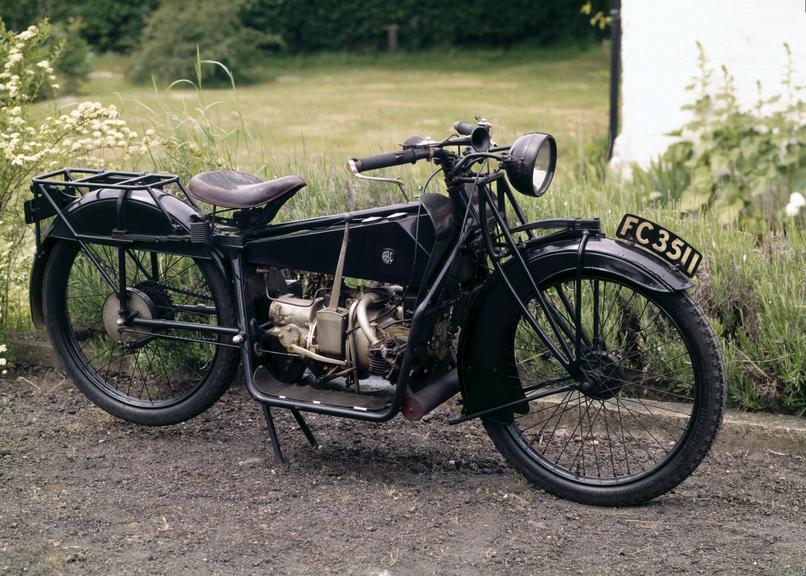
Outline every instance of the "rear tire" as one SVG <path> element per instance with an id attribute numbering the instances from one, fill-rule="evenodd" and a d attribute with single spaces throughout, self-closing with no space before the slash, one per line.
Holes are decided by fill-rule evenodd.
<path id="1" fill-rule="evenodd" d="M 528 405 L 529 409 L 502 411 L 482 421 L 497 449 L 515 469 L 540 487 L 557 496 L 591 505 L 623 506 L 643 503 L 671 490 L 693 472 L 707 454 L 714 441 L 723 416 L 726 395 L 724 367 L 718 342 L 703 313 L 686 293 L 654 293 L 622 278 L 615 280 L 597 272 L 584 271 L 582 284 L 590 287 L 588 294 L 614 293 L 608 285 L 621 286 L 615 297 L 614 337 L 585 358 L 591 373 L 600 376 L 600 384 L 585 391 L 580 389 L 559 393 Z M 498 327 L 485 335 L 486 342 L 499 344 L 497 370 L 499 385 L 516 386 L 517 393 L 575 385 L 535 335 L 526 338 L 531 348 L 522 341 L 525 321 L 513 301 L 508 310 L 496 309 Z M 566 278 L 540 288 L 546 293 L 574 285 L 574 278 Z M 624 287 L 644 302 L 627 302 L 619 296 Z M 592 314 L 591 296 L 583 295 L 583 312 Z M 529 375 L 539 374 L 538 384 L 529 385 Z M 553 301 L 559 310 L 563 305 L 559 297 Z M 584 318 L 582 322 L 590 330 L 592 323 Z M 572 291 L 566 301 L 574 302 Z M 558 383 L 565 375 L 566 383 Z"/>
<path id="2" fill-rule="evenodd" d="M 225 337 L 194 331 L 166 331 L 145 336 L 136 333 L 128 336 L 137 343 L 133 346 L 112 337 L 104 324 L 103 307 L 113 292 L 76 242 L 60 240 L 51 248 L 45 268 L 43 286 L 43 312 L 49 337 L 68 374 L 79 390 L 95 404 L 116 417 L 139 424 L 153 426 L 171 425 L 190 419 L 206 410 L 216 402 L 232 382 L 239 363 L 239 351 L 234 348 L 216 346 L 213 342 L 226 342 Z M 160 317 L 232 327 L 237 326 L 230 290 L 211 261 L 143 251 L 131 251 L 127 262 L 128 286 L 142 302 L 147 301 L 156 318 Z M 116 247 L 88 245 L 112 279 L 117 277 Z M 155 265 L 164 275 L 156 274 L 157 282 L 147 276 L 148 268 Z M 187 340 L 167 339 L 167 335 L 181 337 Z M 187 338 L 203 339 L 207 342 L 192 342 Z M 205 310 L 196 312 L 194 306 Z"/>

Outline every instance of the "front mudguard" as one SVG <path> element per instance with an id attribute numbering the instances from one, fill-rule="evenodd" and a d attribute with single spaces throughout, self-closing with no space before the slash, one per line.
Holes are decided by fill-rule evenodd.
<path id="1" fill-rule="evenodd" d="M 192 221 L 200 215 L 195 209 L 171 194 L 157 192 L 155 196 L 170 217 L 170 221 L 146 191 L 130 191 L 126 199 L 126 230 L 117 230 L 120 190 L 106 189 L 86 194 L 64 208 L 65 218 L 79 235 L 91 236 L 101 243 L 106 239 L 110 244 L 123 243 L 134 248 L 152 245 L 157 249 L 185 253 L 195 257 L 214 258 L 207 246 L 192 243 L 190 232 Z M 75 236 L 66 222 L 57 216 L 43 236 L 33 262 L 29 286 L 29 300 L 32 318 L 36 327 L 44 327 L 42 288 L 46 263 L 51 249 L 58 239 L 76 241 Z"/>
<path id="2" fill-rule="evenodd" d="M 503 326 L 509 326 L 520 313 L 503 281 L 494 273 L 479 292 L 471 305 L 466 324 L 460 335 L 458 364 L 460 385 L 464 404 L 463 413 L 471 414 L 523 398 L 520 385 L 506 385 L 517 381 L 517 375 L 503 373 L 498 365 L 501 343 L 507 340 Z M 654 255 L 627 243 L 600 236 L 589 237 L 582 256 L 582 267 L 588 271 L 596 271 L 614 280 L 627 279 L 650 291 L 666 293 L 688 289 L 692 284 L 685 275 Z M 543 240 L 524 247 L 526 262 L 538 286 L 560 277 L 575 273 L 578 268 L 581 236 L 557 241 Z M 513 258 L 504 265 L 504 271 L 523 300 L 529 300 L 531 291 L 527 277 Z M 494 413 L 495 418 L 511 419 L 512 413 Z"/>

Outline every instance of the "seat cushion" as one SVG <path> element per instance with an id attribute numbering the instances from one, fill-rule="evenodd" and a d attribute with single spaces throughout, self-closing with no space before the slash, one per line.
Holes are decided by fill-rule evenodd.
<path id="1" fill-rule="evenodd" d="M 249 208 L 281 199 L 286 200 L 307 184 L 303 179 L 294 175 L 286 176 L 268 181 L 264 181 L 255 176 L 237 171 L 210 171 L 201 173 L 193 177 L 188 184 L 188 191 L 195 198 L 201 201 L 218 206 L 229 208 Z"/>

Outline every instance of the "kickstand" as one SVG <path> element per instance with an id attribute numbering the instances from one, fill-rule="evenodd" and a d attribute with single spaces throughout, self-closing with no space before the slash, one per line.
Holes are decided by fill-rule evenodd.
<path id="1" fill-rule="evenodd" d="M 285 460 L 282 453 L 276 429 L 270 407 L 266 404 L 262 404 L 262 406 L 274 453 L 276 459 L 280 464 L 284 464 Z"/>
<path id="2" fill-rule="evenodd" d="M 285 460 L 281 450 L 278 436 L 270 406 L 266 404 L 262 404 L 264 414 L 274 454 L 276 459 L 279 463 L 284 464 Z M 295 408 L 291 408 L 290 410 L 304 435 L 313 448 L 318 448 L 319 445 L 313 433 L 300 412 Z"/>
<path id="3" fill-rule="evenodd" d="M 313 433 L 305 420 L 300 412 L 295 408 L 291 408 L 291 412 L 293 415 L 299 426 L 306 438 L 313 448 L 318 448 L 319 445 Z"/>

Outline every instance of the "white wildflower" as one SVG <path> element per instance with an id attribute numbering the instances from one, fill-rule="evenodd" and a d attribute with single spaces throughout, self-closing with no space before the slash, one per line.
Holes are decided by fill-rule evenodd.
<path id="1" fill-rule="evenodd" d="M 47 69 L 50 68 L 50 65 L 48 61 L 46 60 L 42 60 L 36 64 L 36 66 L 43 69 Z"/>
<path id="2" fill-rule="evenodd" d="M 806 199 L 803 194 L 797 192 L 793 192 L 790 196 L 788 204 L 785 206 L 784 210 L 786 215 L 792 217 L 797 217 L 800 211 L 806 204 Z"/>
<path id="3" fill-rule="evenodd" d="M 794 205 L 800 208 L 806 206 L 806 197 L 799 192 L 793 192 L 790 196 L 789 203 Z"/>
<path id="4" fill-rule="evenodd" d="M 16 36 L 17 40 L 26 41 L 31 39 L 36 35 L 37 27 L 31 26 L 26 30 L 20 33 Z"/>
<path id="5" fill-rule="evenodd" d="M 0 344 L 0 353 L 4 353 L 7 352 L 7 345 L 3 344 Z"/>

